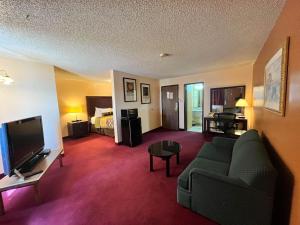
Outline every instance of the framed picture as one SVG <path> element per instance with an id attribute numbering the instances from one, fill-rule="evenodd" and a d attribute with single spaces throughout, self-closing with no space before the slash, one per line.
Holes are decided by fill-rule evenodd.
<path id="1" fill-rule="evenodd" d="M 141 83 L 140 85 L 141 95 L 141 103 L 144 104 L 150 104 L 151 102 L 150 84 Z"/>
<path id="2" fill-rule="evenodd" d="M 126 78 L 124 76 L 123 81 L 124 97 L 124 101 L 127 102 L 133 102 L 137 101 L 137 97 L 136 84 L 136 79 Z"/>
<path id="3" fill-rule="evenodd" d="M 266 109 L 276 113 L 284 117 L 285 111 L 286 87 L 287 79 L 288 53 L 289 41 L 288 37 L 283 47 L 278 50 L 275 54 L 268 62 L 265 67 L 264 82 L 264 106 Z"/>

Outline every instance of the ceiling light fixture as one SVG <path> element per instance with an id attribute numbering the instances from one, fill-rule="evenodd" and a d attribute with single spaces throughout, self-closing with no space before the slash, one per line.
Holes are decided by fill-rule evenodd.
<path id="1" fill-rule="evenodd" d="M 161 58 L 170 56 L 172 54 L 166 53 L 160 53 L 160 56 Z"/>
<path id="2" fill-rule="evenodd" d="M 5 70 L 0 70 L 0 82 L 1 82 L 5 85 L 9 85 L 13 83 L 15 81 L 9 76 L 8 76 Z"/>

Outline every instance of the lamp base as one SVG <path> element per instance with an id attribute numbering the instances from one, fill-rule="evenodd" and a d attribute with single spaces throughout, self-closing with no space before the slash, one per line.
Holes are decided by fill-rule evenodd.
<path id="1" fill-rule="evenodd" d="M 81 122 L 83 120 L 81 120 L 75 119 L 77 120 L 72 120 L 72 123 Z"/>
<path id="2" fill-rule="evenodd" d="M 244 114 L 242 113 L 234 113 L 236 114 L 236 118 L 243 119 L 245 119 L 246 118 Z"/>
<path id="3" fill-rule="evenodd" d="M 78 117 L 77 116 L 77 112 L 75 115 L 75 120 L 71 121 L 74 123 L 82 121 L 83 120 L 77 119 Z"/>

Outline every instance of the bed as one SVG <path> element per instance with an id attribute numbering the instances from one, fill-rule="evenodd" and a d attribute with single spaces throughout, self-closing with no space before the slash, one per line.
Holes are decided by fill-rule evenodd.
<path id="1" fill-rule="evenodd" d="M 110 96 L 86 96 L 87 114 L 88 114 L 89 128 L 90 132 L 105 135 L 112 137 L 114 137 L 114 128 L 113 115 L 107 115 L 99 117 L 95 117 L 95 112 L 96 108 L 112 108 L 112 97 Z"/>

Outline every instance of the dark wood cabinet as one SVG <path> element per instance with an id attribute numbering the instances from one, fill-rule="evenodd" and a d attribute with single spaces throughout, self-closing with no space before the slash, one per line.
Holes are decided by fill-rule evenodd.
<path id="1" fill-rule="evenodd" d="M 75 122 L 69 122 L 68 125 L 68 133 L 69 137 L 76 138 L 87 136 L 89 132 L 88 121 L 77 121 Z"/>
<path id="2" fill-rule="evenodd" d="M 137 146 L 138 145 L 142 143 L 142 133 L 141 122 L 141 118 L 137 117 L 139 118 L 133 118 L 131 119 L 127 118 L 123 118 L 121 119 L 122 135 L 122 143 L 131 147 Z"/>

